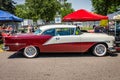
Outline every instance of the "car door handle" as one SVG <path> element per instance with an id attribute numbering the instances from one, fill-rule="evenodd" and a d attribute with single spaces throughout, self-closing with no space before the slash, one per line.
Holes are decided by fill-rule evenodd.
<path id="1" fill-rule="evenodd" d="M 59 40 L 61 38 L 57 37 L 56 36 L 56 40 Z"/>

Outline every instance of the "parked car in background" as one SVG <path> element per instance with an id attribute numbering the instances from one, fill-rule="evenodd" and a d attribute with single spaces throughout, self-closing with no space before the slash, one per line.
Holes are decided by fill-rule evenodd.
<path id="1" fill-rule="evenodd" d="M 97 56 L 102 56 L 106 55 L 107 52 L 115 52 L 114 43 L 115 40 L 113 36 L 110 36 L 106 34 L 100 33 L 84 33 L 80 31 L 79 27 L 77 27 L 73 25 L 44 25 L 46 26 L 42 26 L 33 33 L 25 34 L 17 34 L 5 37 L 4 40 L 4 49 L 10 51 L 23 51 L 24 56 L 28 58 L 32 58 L 37 56 L 40 52 L 74 52 L 83 52 L 92 51 L 93 54 Z"/>

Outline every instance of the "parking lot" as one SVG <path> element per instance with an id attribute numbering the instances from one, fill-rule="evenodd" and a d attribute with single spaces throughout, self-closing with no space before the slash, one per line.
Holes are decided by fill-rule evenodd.
<path id="1" fill-rule="evenodd" d="M 31 59 L 24 58 L 21 54 L 17 53 L 16 55 L 15 52 L 2 52 L 4 53 L 0 53 L 0 80 L 120 80 L 120 53 L 117 53 L 113 55 L 108 55 L 104 57 L 96 57 L 92 55 L 87 53 L 87 54 L 69 53 L 64 53 L 58 54 L 48 53 L 44 54 L 42 53 L 39 57 Z"/>

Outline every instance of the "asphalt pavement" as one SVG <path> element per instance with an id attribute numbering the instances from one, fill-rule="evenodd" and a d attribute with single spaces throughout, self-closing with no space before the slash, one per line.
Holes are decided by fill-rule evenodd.
<path id="1" fill-rule="evenodd" d="M 120 53 L 117 53 L 113 55 L 108 55 L 104 57 L 96 57 L 88 53 L 84 54 L 74 53 L 54 53 L 43 53 L 36 58 L 30 59 L 26 58 L 22 55 L 20 53 L 10 52 L 2 52 L 0 55 L 0 80 L 120 80 Z"/>

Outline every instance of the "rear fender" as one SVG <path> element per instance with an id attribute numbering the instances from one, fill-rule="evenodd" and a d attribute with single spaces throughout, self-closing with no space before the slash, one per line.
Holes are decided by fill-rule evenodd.
<path id="1" fill-rule="evenodd" d="M 40 48 L 38 44 L 34 44 L 32 45 L 27 45 L 23 47 L 22 47 L 17 51 L 23 51 L 26 47 L 30 46 L 34 46 L 38 49 L 40 50 Z"/>

